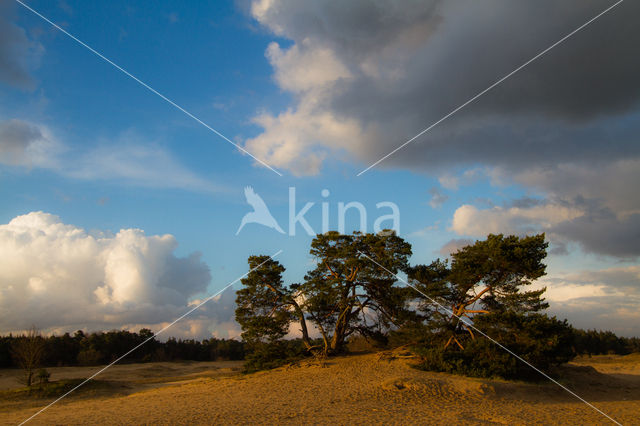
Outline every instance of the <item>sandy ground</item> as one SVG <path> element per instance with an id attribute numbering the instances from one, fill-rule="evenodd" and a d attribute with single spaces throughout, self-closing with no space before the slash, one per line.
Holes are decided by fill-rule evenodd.
<path id="1" fill-rule="evenodd" d="M 580 425 L 611 424 L 605 417 L 552 383 L 533 384 L 471 379 L 443 374 L 418 371 L 410 367 L 411 359 L 381 359 L 378 353 L 330 359 L 326 366 L 309 363 L 248 375 L 234 373 L 233 365 L 222 366 L 213 364 L 202 370 L 206 363 L 195 363 L 187 366 L 168 363 L 137 365 L 142 375 L 154 371 L 151 384 L 136 372 L 136 366 L 121 366 L 125 371 L 112 371 L 111 380 L 129 380 L 129 392 L 86 397 L 81 394 L 66 398 L 34 418 L 32 424 L 243 424 L 247 423 L 294 424 L 572 424 Z M 579 359 L 559 371 L 562 383 L 624 425 L 640 424 L 640 353 L 626 357 L 612 356 Z M 0 422 L 10 424 L 17 424 L 34 414 L 47 400 L 0 403 Z M 178 382 L 167 385 L 160 370 L 175 369 L 168 375 Z"/>
<path id="2" fill-rule="evenodd" d="M 136 364 L 116 364 L 99 375 L 97 379 L 109 381 L 127 385 L 136 390 L 145 387 L 155 387 L 156 384 L 173 382 L 177 380 L 187 380 L 191 378 L 206 377 L 215 377 L 241 371 L 243 363 L 242 361 L 223 361 L 221 362 L 163 362 Z M 92 367 L 48 367 L 47 371 L 51 372 L 51 380 L 87 378 L 105 366 Z M 19 379 L 22 374 L 19 369 L 0 369 L 0 391 L 19 387 Z"/>

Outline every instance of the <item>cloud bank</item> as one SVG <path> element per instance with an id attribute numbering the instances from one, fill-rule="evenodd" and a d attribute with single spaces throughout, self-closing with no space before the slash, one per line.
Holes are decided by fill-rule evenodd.
<path id="1" fill-rule="evenodd" d="M 530 3 L 495 0 L 481 3 L 470 1 L 360 1 L 337 3 L 329 1 L 255 0 L 250 11 L 256 20 L 276 35 L 294 41 L 287 49 L 274 42 L 265 52 L 275 71 L 276 84 L 295 95 L 296 101 L 290 110 L 260 120 L 265 132 L 247 143 L 247 147 L 264 150 L 284 166 L 318 157 L 317 151 L 345 150 L 359 161 L 373 162 L 610 5 L 601 0 L 560 3 L 548 0 Z M 622 5 L 533 64 L 447 123 L 389 160 L 388 166 L 443 168 L 455 164 L 481 161 L 488 164 L 514 167 L 540 160 L 552 164 L 565 160 L 594 160 L 602 158 L 602 142 L 615 138 L 616 149 L 609 150 L 607 156 L 620 159 L 626 153 L 639 154 L 633 132 L 638 126 L 630 123 L 604 127 L 593 123 L 635 113 L 640 99 L 640 84 L 635 77 L 640 69 L 640 59 L 633 52 L 640 36 L 634 17 L 640 10 L 640 4 L 630 3 Z M 328 127 L 351 124 L 340 132 L 317 129 L 296 158 L 285 161 L 279 154 L 297 145 L 295 124 L 318 120 L 324 116 Z M 291 131 L 278 130 L 287 121 Z"/>
<path id="2" fill-rule="evenodd" d="M 196 252 L 186 257 L 177 257 L 174 253 L 178 244 L 172 235 L 147 236 L 141 229 L 123 229 L 114 235 L 107 233 L 89 233 L 78 227 L 64 223 L 56 216 L 41 212 L 32 212 L 12 219 L 8 224 L 0 225 L 0 312 L 0 331 L 5 332 L 24 330 L 33 324 L 48 331 L 100 330 L 116 328 L 138 328 L 144 325 L 156 329 L 186 312 L 191 305 L 197 302 L 193 297 L 206 291 L 211 278 L 209 269 Z M 186 319 L 180 326 L 170 330 L 167 334 L 209 337 L 214 330 L 223 334 L 231 327 L 233 302 L 228 294 L 223 294 Z"/>
<path id="3" fill-rule="evenodd" d="M 30 71 L 38 62 L 44 50 L 40 44 L 30 39 L 24 29 L 12 22 L 10 18 L 15 7 L 14 2 L 2 2 L 0 5 L 0 81 L 12 86 L 22 89 L 32 89 L 36 86 Z"/>
<path id="4" fill-rule="evenodd" d="M 263 128 L 262 134 L 246 141 L 246 147 L 261 158 L 298 175 L 317 174 L 328 159 L 352 160 L 366 167 L 611 5 L 607 0 L 515 2 L 507 0 L 473 1 L 425 1 L 361 0 L 337 3 L 332 1 L 254 0 L 249 8 L 253 18 L 269 32 L 292 43 L 273 42 L 266 51 L 279 87 L 293 95 L 294 102 L 284 111 L 262 113 L 253 120 Z M 464 206 L 456 213 L 454 228 L 467 236 L 514 229 L 543 230 L 553 228 L 558 240 L 580 243 L 585 250 L 618 257 L 640 256 L 640 245 L 629 241 L 600 245 L 595 241 L 607 239 L 608 229 L 613 229 L 616 238 L 624 234 L 639 236 L 640 197 L 633 184 L 640 179 L 640 145 L 637 140 L 640 129 L 640 56 L 634 54 L 640 41 L 640 29 L 635 18 L 640 12 L 640 2 L 624 2 L 463 110 L 380 164 L 379 168 L 404 168 L 439 177 L 443 186 L 453 190 L 483 170 L 500 180 L 539 192 L 545 204 L 526 208 L 485 211 Z M 451 170 L 463 170 L 457 178 Z M 474 225 L 462 222 L 473 217 Z"/>
<path id="5" fill-rule="evenodd" d="M 640 336 L 640 314 L 636 308 L 640 303 L 640 267 L 636 266 L 615 267 L 601 270 L 587 270 L 570 273 L 560 273 L 540 280 L 540 286 L 548 286 L 545 296 L 550 302 L 550 311 L 562 318 L 568 317 L 570 322 L 578 327 L 588 329 L 612 330 L 618 334 L 629 336 Z"/>
<path id="6" fill-rule="evenodd" d="M 572 199 L 556 198 L 548 200 L 538 200 L 532 199 L 520 206 L 517 199 L 511 206 L 496 206 L 486 209 L 479 209 L 472 205 L 465 204 L 458 208 L 453 215 L 451 230 L 460 235 L 473 236 L 480 238 L 490 233 L 506 233 L 519 235 L 546 232 L 557 253 L 565 252 L 567 242 L 578 243 L 584 251 L 629 260 L 635 259 L 640 253 L 640 214 L 636 211 L 614 210 L 603 205 L 602 200 L 586 200 L 579 195 Z"/>

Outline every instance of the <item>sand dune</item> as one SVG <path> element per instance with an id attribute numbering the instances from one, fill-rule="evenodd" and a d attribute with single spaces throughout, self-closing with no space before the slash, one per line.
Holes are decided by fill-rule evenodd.
<path id="1" fill-rule="evenodd" d="M 301 424 L 542 424 L 606 424 L 611 422 L 552 383 L 532 384 L 473 379 L 444 374 L 419 371 L 410 367 L 412 359 L 385 359 L 378 354 L 345 356 L 329 360 L 325 367 L 311 362 L 249 375 L 233 374 L 231 368 L 215 370 L 218 375 L 203 370 L 173 379 L 188 381 L 160 387 L 134 389 L 120 394 L 83 397 L 81 392 L 62 401 L 33 419 L 32 424 L 238 424 L 242 423 Z M 640 354 L 623 357 L 618 356 L 583 358 L 559 370 L 562 382 L 599 408 L 623 424 L 640 424 Z M 0 405 L 0 419 L 9 424 L 18 423 L 37 411 L 34 401 L 20 405 Z M 154 365 L 138 366 L 144 372 Z M 162 381 L 156 377 L 156 385 Z"/>

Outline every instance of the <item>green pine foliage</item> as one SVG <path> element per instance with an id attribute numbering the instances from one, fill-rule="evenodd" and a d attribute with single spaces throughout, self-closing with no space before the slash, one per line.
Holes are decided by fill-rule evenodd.
<path id="1" fill-rule="evenodd" d="M 480 377 L 500 377 L 512 379 L 536 379 L 541 377 L 535 370 L 508 352 L 505 347 L 539 369 L 546 371 L 553 365 L 566 362 L 576 356 L 572 339 L 573 331 L 569 325 L 542 313 L 548 306 L 543 297 L 546 289 L 528 290 L 527 286 L 545 274 L 544 260 L 547 247 L 544 234 L 526 237 L 495 235 L 489 235 L 486 240 L 467 246 L 452 254 L 450 262 L 437 260 L 428 265 L 418 265 L 409 271 L 410 283 L 420 291 L 421 333 L 414 349 L 422 357 L 421 368 Z"/>
<path id="2" fill-rule="evenodd" d="M 573 328 L 565 321 L 560 321 L 553 317 L 538 313 L 523 315 L 512 312 L 504 312 L 479 316 L 473 325 L 504 347 L 483 336 L 465 341 L 464 349 L 457 348 L 443 349 L 444 339 L 437 336 L 414 347 L 414 351 L 422 357 L 418 368 L 476 377 L 501 378 L 538 381 L 545 378 L 532 368 L 505 350 L 507 348 L 535 367 L 547 373 L 552 366 L 568 362 L 576 355 L 573 348 Z"/>
<path id="3" fill-rule="evenodd" d="M 323 356 L 339 354 L 345 351 L 349 340 L 363 339 L 376 345 L 409 346 L 420 358 L 419 368 L 478 377 L 536 380 L 542 376 L 528 365 L 510 354 L 507 349 L 542 371 L 570 360 L 577 354 L 592 350 L 600 353 L 611 348 L 618 353 L 637 348 L 637 339 L 624 340 L 608 334 L 575 330 L 569 324 L 543 313 L 548 306 L 544 298 L 545 288 L 530 289 L 530 285 L 545 274 L 545 260 L 548 245 L 543 234 L 523 237 L 515 236 L 491 235 L 452 254 L 450 261 L 437 259 L 429 264 L 409 266 L 410 245 L 393 233 L 341 235 L 334 231 L 314 237 L 310 253 L 316 261 L 302 282 L 285 285 L 282 280 L 283 266 L 266 256 L 249 257 L 250 274 L 242 281 L 244 286 L 237 293 L 236 319 L 241 325 L 248 352 L 247 371 L 272 368 L 305 356 Z M 301 339 L 285 340 L 287 333 L 299 327 Z M 406 273 L 410 285 L 402 285 L 396 273 Z"/>
<path id="4" fill-rule="evenodd" d="M 363 234 L 341 235 L 335 231 L 317 236 L 312 242 L 310 253 L 315 258 L 315 265 L 305 276 L 303 282 L 284 286 L 282 279 L 284 268 L 280 263 L 265 256 L 253 256 L 249 258 L 250 273 L 242 280 L 243 288 L 237 292 L 236 319 L 241 326 L 243 338 L 255 354 L 276 354 L 281 341 L 291 326 L 299 326 L 302 346 L 308 354 L 318 356 L 332 355 L 344 352 L 348 337 L 356 335 L 375 336 L 387 331 L 394 324 L 409 316 L 407 293 L 409 289 L 399 286 L 393 273 L 406 269 L 411 251 L 410 245 L 393 233 Z M 308 330 L 312 327 L 319 332 L 320 338 L 318 342 L 312 341 Z M 268 348 L 271 343 L 275 349 Z"/>

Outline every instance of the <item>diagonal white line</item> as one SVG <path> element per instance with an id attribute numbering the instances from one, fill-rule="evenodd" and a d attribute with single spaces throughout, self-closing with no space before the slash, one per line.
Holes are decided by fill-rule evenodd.
<path id="1" fill-rule="evenodd" d="M 357 176 L 360 176 L 415 140 L 435 127 L 491 90 L 521 70 L 547 53 L 551 50 L 571 37 L 623 2 L 625 0 L 620 0 L 615 3 L 582 25 L 563 37 L 559 40 L 536 55 L 532 58 L 498 80 L 494 83 L 471 98 L 414 136 L 392 151 L 357 174 Z"/>
<path id="2" fill-rule="evenodd" d="M 257 161 L 278 175 L 283 176 L 281 173 L 262 160 L 256 157 L 244 148 L 234 142 L 220 132 L 215 129 L 155 89 L 103 55 L 79 39 L 32 8 L 20 0 L 14 0 L 19 4 L 39 17 L 97 56 L 111 65 L 156 95 L 197 122 L 220 137 Z"/>
<path id="3" fill-rule="evenodd" d="M 426 297 L 431 302 L 447 312 L 488 339 L 493 343 L 513 356 L 520 361 L 524 363 L 543 376 L 569 393 L 614 423 L 621 426 L 623 425 L 599 409 L 574 392 L 551 377 L 521 357 L 480 330 L 463 317 L 457 315 L 451 310 L 447 308 L 396 274 L 390 271 L 379 263 L 364 253 L 360 252 L 359 253 L 384 270 L 419 293 Z"/>
<path id="4" fill-rule="evenodd" d="M 233 281 L 228 284 L 219 291 L 203 300 L 203 301 L 179 317 L 171 323 L 163 328 L 152 336 L 148 338 L 106 366 L 98 371 L 70 390 L 19 424 L 23 425 L 67 396 L 121 360 L 175 324 L 179 321 L 199 308 L 213 298 L 217 296 L 250 273 L 251 272 L 257 269 L 265 263 L 279 255 L 284 250 L 280 250 L 263 262 L 248 271 Z"/>

